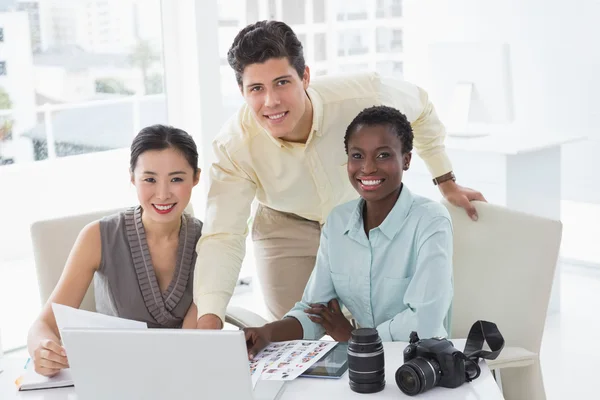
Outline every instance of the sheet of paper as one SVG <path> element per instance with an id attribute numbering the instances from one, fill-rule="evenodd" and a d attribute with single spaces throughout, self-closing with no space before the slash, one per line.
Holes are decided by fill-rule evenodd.
<path id="1" fill-rule="evenodd" d="M 251 370 L 253 374 L 259 371 L 258 365 L 262 361 L 266 361 L 258 379 L 265 380 L 292 380 L 296 378 L 304 372 L 321 358 L 331 349 L 337 344 L 337 342 L 296 340 L 296 341 L 283 342 L 273 343 L 256 355 L 250 365 Z"/>
<path id="2" fill-rule="evenodd" d="M 266 360 L 263 359 L 264 360 L 257 361 L 259 362 L 255 364 L 254 368 L 251 367 L 251 372 L 252 386 L 253 390 L 255 389 L 256 385 L 259 380 L 266 365 Z"/>
<path id="3" fill-rule="evenodd" d="M 78 309 L 54 303 L 53 302 L 52 307 L 59 331 L 65 328 L 96 328 L 129 329 L 147 329 L 147 324 L 143 322 L 125 319 L 88 311 Z"/>

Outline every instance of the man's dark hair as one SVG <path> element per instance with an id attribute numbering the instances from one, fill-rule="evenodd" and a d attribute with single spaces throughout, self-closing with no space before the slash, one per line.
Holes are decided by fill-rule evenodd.
<path id="1" fill-rule="evenodd" d="M 132 173 L 135 169 L 139 156 L 147 151 L 154 150 L 161 150 L 173 148 L 179 151 L 186 159 L 193 170 L 195 176 L 198 172 L 198 153 L 196 144 L 191 135 L 180 129 L 168 126 L 158 124 L 143 128 L 136 136 L 131 144 L 130 153 L 130 169 Z"/>
<path id="2" fill-rule="evenodd" d="M 374 106 L 365 109 L 358 114 L 349 125 L 345 133 L 344 142 L 346 153 L 348 153 L 348 142 L 351 135 L 361 126 L 373 126 L 386 125 L 390 127 L 398 137 L 402 144 L 402 150 L 404 154 L 412 151 L 413 145 L 413 133 L 411 125 L 404 114 L 394 108 L 386 106 Z"/>
<path id="3" fill-rule="evenodd" d="M 228 63 L 233 69 L 235 73 L 238 85 L 242 85 L 242 75 L 246 67 L 251 64 L 258 63 L 263 63 L 270 59 L 287 58 L 290 64 L 296 71 L 301 79 L 303 77 L 305 68 L 305 62 L 303 54 L 303 46 L 291 28 L 285 23 L 278 21 L 259 21 L 244 28 L 237 34 L 227 54 Z"/>

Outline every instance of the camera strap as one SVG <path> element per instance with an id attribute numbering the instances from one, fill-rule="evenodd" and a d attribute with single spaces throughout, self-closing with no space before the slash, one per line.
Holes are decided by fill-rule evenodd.
<path id="1" fill-rule="evenodd" d="M 474 359 L 478 362 L 479 358 L 493 360 L 497 358 L 504 346 L 505 342 L 502 335 L 498 329 L 496 324 L 491 322 L 479 320 L 474 323 L 469 332 L 465 346 L 464 353 L 469 359 Z M 486 343 L 491 351 L 483 350 L 484 343 Z"/>
<path id="2" fill-rule="evenodd" d="M 504 346 L 505 341 L 496 324 L 488 321 L 477 320 L 472 326 L 468 335 L 463 354 L 464 354 L 465 363 L 467 374 L 467 381 L 471 381 L 480 375 L 480 369 L 478 365 L 480 359 L 484 359 L 493 360 L 497 358 Z M 483 350 L 483 347 L 486 342 L 490 350 Z"/>

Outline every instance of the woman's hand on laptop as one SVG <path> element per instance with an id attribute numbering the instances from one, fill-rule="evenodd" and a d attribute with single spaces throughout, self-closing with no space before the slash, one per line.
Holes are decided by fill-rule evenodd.
<path id="1" fill-rule="evenodd" d="M 56 342 L 50 339 L 43 339 L 38 345 L 33 354 L 33 360 L 36 373 L 46 376 L 51 377 L 59 373 L 61 369 L 69 368 L 68 360 L 64 348 Z"/>
<path id="2" fill-rule="evenodd" d="M 246 343 L 248 351 L 248 358 L 251 360 L 263 349 L 271 342 L 271 331 L 267 325 L 262 327 L 254 328 L 244 328 Z"/>

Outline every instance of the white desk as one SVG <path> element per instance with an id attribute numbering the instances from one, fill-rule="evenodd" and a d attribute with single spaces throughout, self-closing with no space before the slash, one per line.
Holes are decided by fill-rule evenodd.
<path id="1" fill-rule="evenodd" d="M 465 138 L 447 136 L 446 141 L 446 148 L 459 184 L 478 190 L 484 195 L 488 202 L 505 206 L 511 209 L 560 221 L 561 193 L 561 147 L 566 144 L 582 140 L 584 137 L 558 136 L 549 135 L 536 137 L 524 132 L 520 134 L 509 134 L 498 132 L 488 136 Z M 437 200 L 442 198 L 438 188 L 432 184 L 431 177 L 424 163 L 419 157 L 415 156 L 412 160 L 410 170 L 405 173 L 403 180 L 413 192 Z M 560 263 L 557 267 L 548 312 L 560 312 Z"/>
<path id="2" fill-rule="evenodd" d="M 375 394 L 366 395 L 353 392 L 349 387 L 347 373 L 340 379 L 334 380 L 306 378 L 299 378 L 294 381 L 287 383 L 281 400 L 328 399 L 391 399 L 412 398 L 403 394 L 398 388 L 395 382 L 395 372 L 402 363 L 402 352 L 407 343 L 402 342 L 384 343 L 386 374 L 386 386 L 384 390 Z M 15 399 L 38 400 L 73 400 L 77 398 L 73 387 L 56 389 L 22 392 L 16 391 L 14 381 L 21 371 L 25 360 L 21 357 L 10 356 L 0 360 L 0 365 L 6 370 L 0 374 L 0 399 L 5 400 Z M 471 383 L 466 383 L 455 389 L 435 388 L 425 393 L 415 397 L 416 399 L 463 400 L 504 400 L 494 379 L 485 363 L 480 363 L 482 372 L 480 377 Z M 455 340 L 454 343 L 457 347 L 464 346 L 464 340 Z"/>

